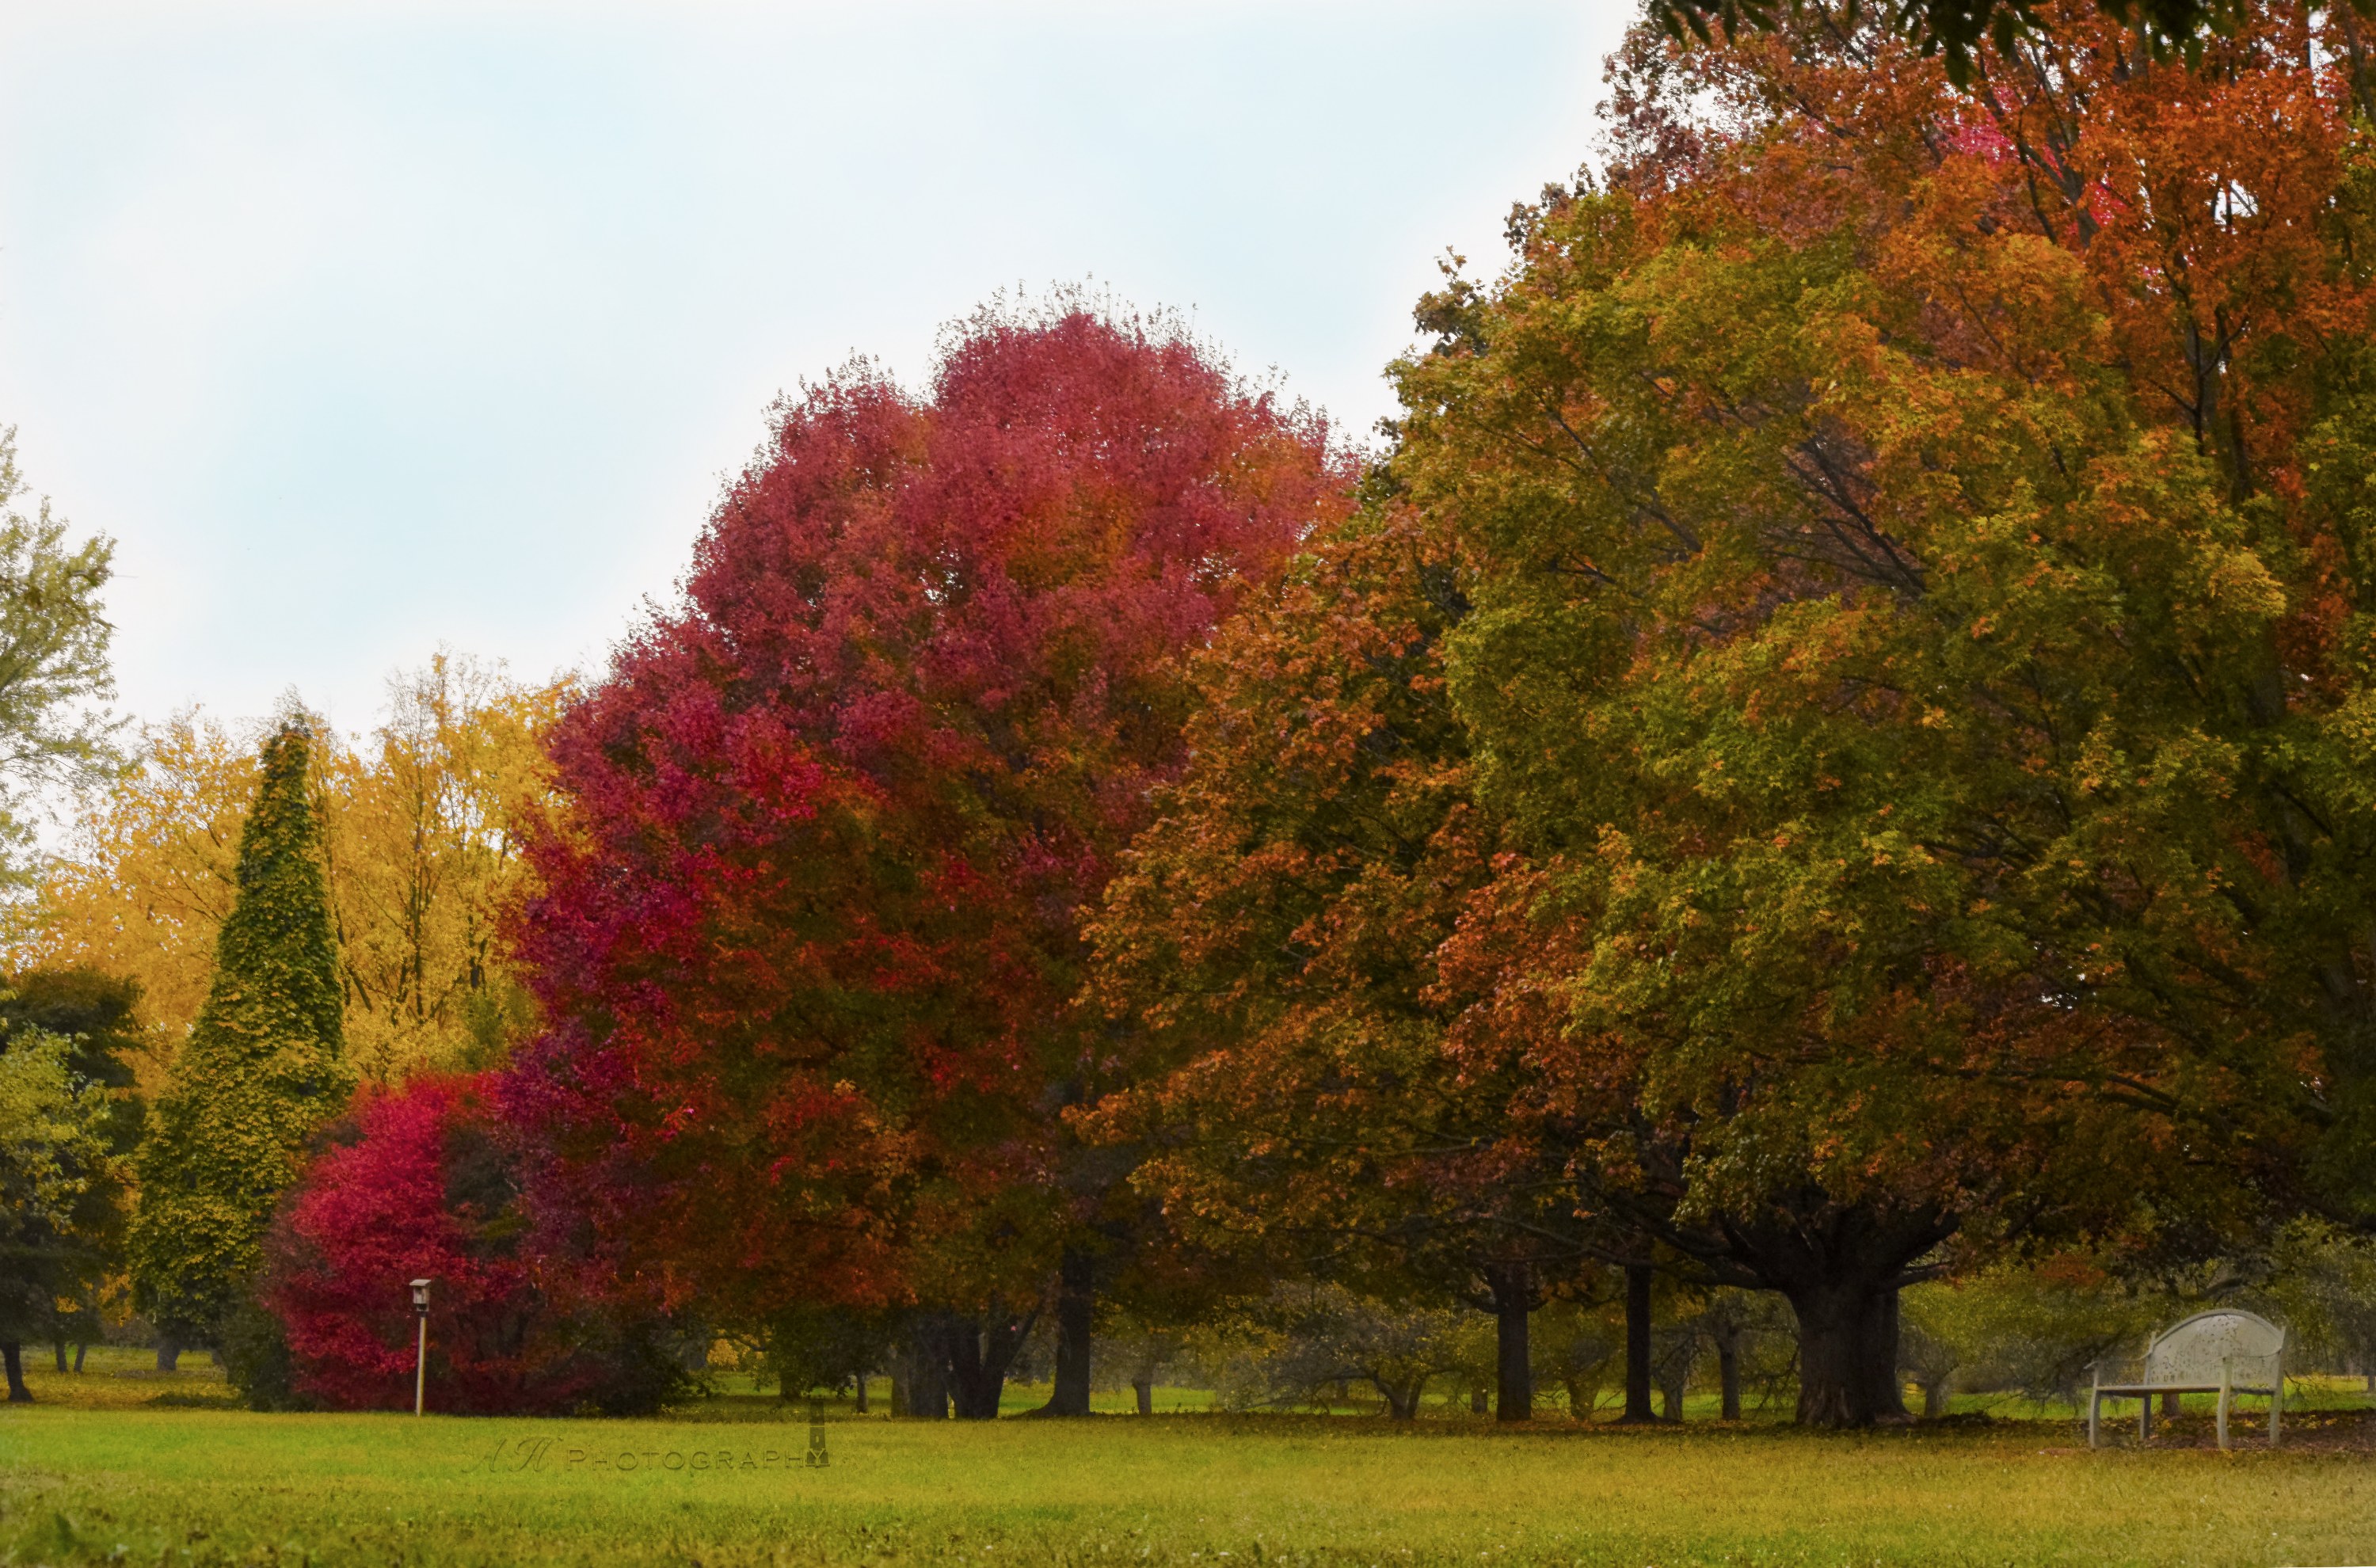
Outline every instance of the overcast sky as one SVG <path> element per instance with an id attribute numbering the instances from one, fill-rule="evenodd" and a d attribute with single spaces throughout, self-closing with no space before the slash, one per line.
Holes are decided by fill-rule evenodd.
<path id="1" fill-rule="evenodd" d="M 595 671 L 643 598 L 670 594 L 719 483 L 759 442 L 770 401 L 857 351 L 921 380 L 939 326 L 1000 290 L 1088 279 L 1131 303 L 1182 309 L 1247 372 L 1269 369 L 1357 432 L 1389 410 L 1381 367 L 1412 339 L 1408 310 L 1446 245 L 1498 268 L 1505 211 L 1587 157 L 1602 60 L 1634 7 L 1625 0 L 1536 6 L 511 6 L 0 4 L 0 423 L 18 426 L 20 469 L 75 526 L 120 541 L 112 604 L 123 708 L 147 719 L 195 703 L 226 719 L 267 713 L 289 687 L 349 731 L 373 723 L 387 674 L 447 645 L 538 676 L 566 666 Z"/>

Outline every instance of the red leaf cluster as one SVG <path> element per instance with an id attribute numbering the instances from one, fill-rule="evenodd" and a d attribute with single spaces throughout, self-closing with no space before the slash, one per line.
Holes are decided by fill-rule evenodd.
<path id="1" fill-rule="evenodd" d="M 1181 660 L 1342 496 L 1349 475 L 1320 421 L 1239 387 L 1193 343 L 1074 307 L 1029 317 L 985 313 L 962 327 L 924 400 L 857 363 L 778 410 L 774 438 L 721 502 L 698 547 L 683 600 L 620 649 L 610 678 L 558 726 L 552 751 L 570 806 L 564 826 L 529 850 L 546 892 L 527 909 L 516 936 L 552 1027 L 505 1075 L 504 1105 L 550 1155 L 538 1179 L 588 1217 L 617 1256 L 671 1259 L 662 1291 L 723 1311 L 798 1300 L 900 1301 L 1046 1260 L 1027 1238 L 1050 1221 L 1045 1190 L 1060 1081 L 1081 1048 L 1068 1005 L 1078 984 L 1080 920 L 1182 758 L 1181 727 L 1193 700 Z"/>
<path id="2" fill-rule="evenodd" d="M 434 1280 L 429 1326 L 431 1400 L 439 1410 L 462 1413 L 565 1412 L 586 1403 L 615 1407 L 635 1367 L 605 1319 L 609 1303 L 584 1299 L 569 1271 L 552 1268 L 518 1206 L 511 1165 L 487 1122 L 487 1108 L 471 1078 L 422 1078 L 398 1091 L 366 1087 L 352 1111 L 351 1141 L 336 1143 L 315 1161 L 290 1204 L 272 1245 L 265 1298 L 287 1330 L 296 1393 L 344 1409 L 404 1408 L 413 1397 L 417 1327 L 406 1282 L 422 1277 Z"/>

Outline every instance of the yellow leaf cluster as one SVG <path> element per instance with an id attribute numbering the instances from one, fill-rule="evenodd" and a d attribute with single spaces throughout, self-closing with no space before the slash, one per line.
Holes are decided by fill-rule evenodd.
<path id="1" fill-rule="evenodd" d="M 528 998 L 514 980 L 500 938 L 503 912 L 525 889 L 524 833 L 552 806 L 542 731 L 575 689 L 572 678 L 524 684 L 502 670 L 441 652 L 425 668 L 392 678 L 384 723 L 324 752 L 315 777 L 328 895 L 338 944 L 348 1058 L 360 1076 L 383 1082 L 486 1062 L 528 1018 Z M 218 930 L 232 906 L 238 837 L 257 783 L 257 754 L 249 736 L 193 710 L 147 729 L 141 766 L 114 789 L 85 799 L 69 850 L 53 860 L 7 932 L 5 958 L 11 970 L 81 964 L 140 981 L 148 1052 L 137 1066 L 144 1091 L 158 1092 L 208 992 Z"/>

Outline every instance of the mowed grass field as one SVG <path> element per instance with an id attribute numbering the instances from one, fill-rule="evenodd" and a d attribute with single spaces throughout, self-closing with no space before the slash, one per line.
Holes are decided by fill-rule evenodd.
<path id="1" fill-rule="evenodd" d="M 204 1371 L 168 1379 L 113 1376 L 98 1367 L 81 1379 L 34 1372 L 38 1404 L 0 1409 L 0 1562 L 18 1563 L 734 1564 L 2143 1564 L 2376 1563 L 2376 1463 L 2363 1451 L 2085 1451 L 2068 1421 L 2027 1421 L 1828 1436 L 1759 1425 L 1625 1431 L 1556 1421 L 1516 1431 L 1450 1418 L 1396 1430 L 1375 1418 L 1182 1415 L 932 1424 L 840 1415 L 826 1423 L 828 1466 L 805 1465 L 809 1426 L 772 1399 L 721 1398 L 651 1421 L 465 1420 L 434 1416 L 265 1416 L 198 1405 L 220 1386 Z"/>

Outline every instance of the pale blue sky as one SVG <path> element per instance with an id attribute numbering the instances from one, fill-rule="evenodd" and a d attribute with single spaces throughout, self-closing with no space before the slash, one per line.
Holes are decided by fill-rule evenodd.
<path id="1" fill-rule="evenodd" d="M 1389 410 L 1380 367 L 1412 339 L 1408 310 L 1447 244 L 1498 267 L 1506 208 L 1587 157 L 1600 67 L 1633 5 L 968 6 L 475 5 L 0 4 L 0 422 L 18 426 L 20 468 L 76 526 L 117 537 L 120 706 L 146 719 L 196 701 L 225 718 L 261 714 L 291 685 L 346 730 L 371 724 L 386 674 L 446 644 L 535 673 L 600 663 L 643 597 L 668 595 L 720 481 L 752 452 L 774 396 L 859 350 L 921 379 L 938 327 L 998 290 L 1090 278 L 1129 302 L 1183 309 L 1248 372 L 1269 368 L 1357 432 Z"/>

